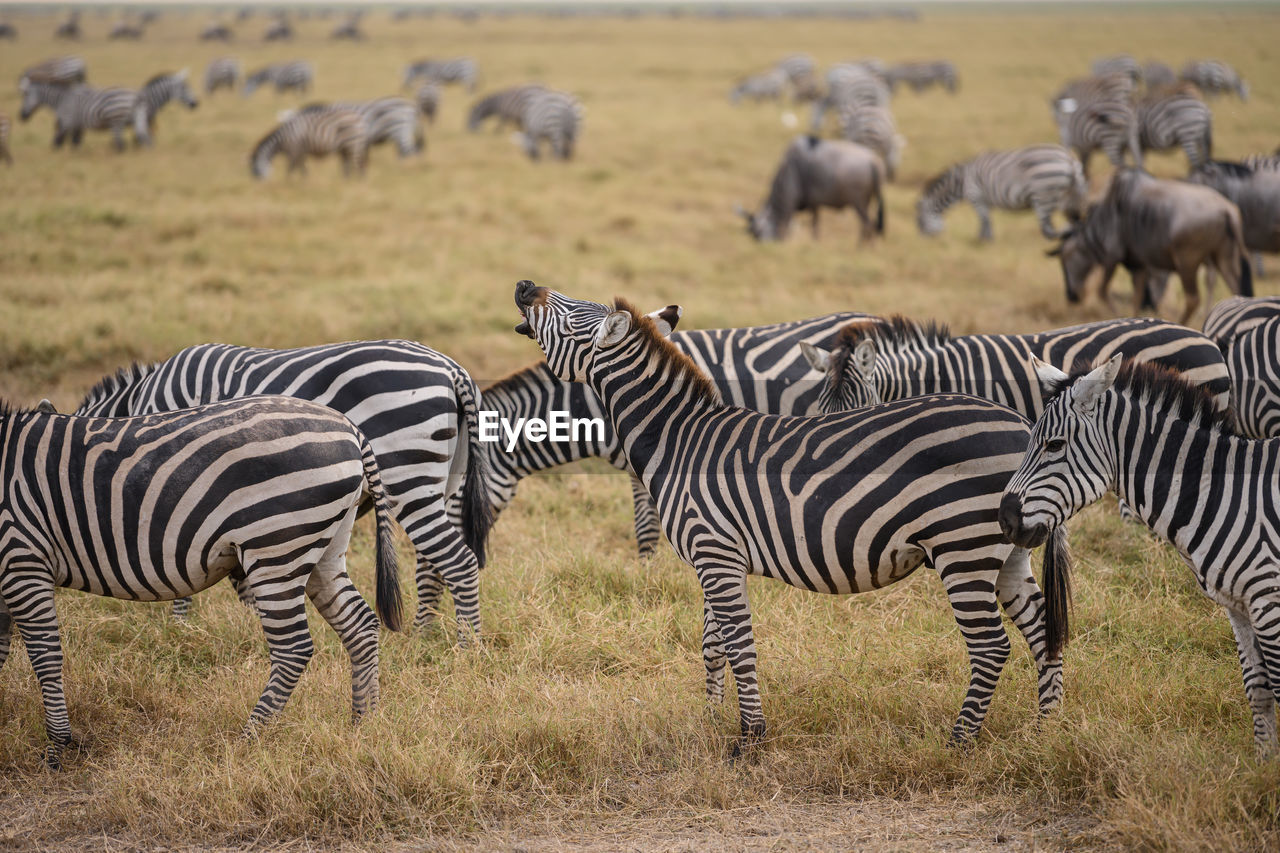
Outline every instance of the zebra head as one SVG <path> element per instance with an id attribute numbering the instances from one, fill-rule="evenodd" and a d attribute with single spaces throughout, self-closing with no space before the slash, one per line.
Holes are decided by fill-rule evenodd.
<path id="1" fill-rule="evenodd" d="M 648 318 L 661 335 L 666 336 L 674 329 L 682 313 L 680 306 L 672 305 L 643 317 L 636 315 L 626 306 L 611 307 L 600 303 L 574 299 L 523 279 L 515 288 L 515 301 L 523 320 L 514 330 L 535 340 L 544 351 L 549 369 L 558 379 L 575 382 L 587 382 L 597 353 L 612 349 L 624 341 L 643 319 Z"/>
<path id="2" fill-rule="evenodd" d="M 936 236 L 944 231 L 943 211 L 962 196 L 964 177 L 962 166 L 958 165 L 946 170 L 935 177 L 925 186 L 916 206 L 918 231 L 924 236 Z"/>
<path id="3" fill-rule="evenodd" d="M 274 68 L 268 67 L 259 70 L 251 74 L 246 77 L 243 92 L 244 97 L 252 95 L 255 90 L 271 81 L 274 72 Z"/>
<path id="4" fill-rule="evenodd" d="M 864 338 L 855 344 L 841 343 L 832 351 L 823 350 L 807 342 L 801 342 L 800 347 L 807 361 L 813 369 L 824 374 L 824 380 L 818 398 L 819 411 L 825 414 L 854 410 L 882 403 L 873 381 L 877 353 L 875 341 Z"/>
<path id="5" fill-rule="evenodd" d="M 26 122 L 42 106 L 49 106 L 55 108 L 63 95 L 69 87 L 30 79 L 24 75 L 19 82 L 19 88 L 22 95 L 22 102 L 19 114 L 20 120 Z"/>
<path id="6" fill-rule="evenodd" d="M 999 523 L 1007 538 L 1023 547 L 1037 547 L 1047 539 L 1051 531 L 1110 490 L 1116 479 L 1114 437 L 1104 423 L 1104 407 L 1099 404 L 1114 383 L 1121 367 L 1122 355 L 1117 353 L 1106 363 L 1073 380 L 1067 374 L 1033 357 L 1033 365 L 1048 404 L 1033 428 L 1026 456 L 1006 487 L 999 507 Z"/>

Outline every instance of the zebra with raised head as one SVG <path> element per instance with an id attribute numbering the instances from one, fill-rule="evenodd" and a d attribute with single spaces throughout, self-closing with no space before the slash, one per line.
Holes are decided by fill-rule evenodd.
<path id="1" fill-rule="evenodd" d="M 842 104 L 837 111 L 841 137 L 877 152 L 885 166 L 885 177 L 891 181 L 895 179 L 896 171 L 901 161 L 901 152 L 906 140 L 899 134 L 891 110 L 886 106 L 877 106 L 850 104 Z"/>
<path id="2" fill-rule="evenodd" d="M 12 165 L 13 161 L 9 144 L 9 139 L 11 127 L 11 122 L 7 115 L 0 113 L 0 160 L 2 160 L 7 164 Z"/>
<path id="3" fill-rule="evenodd" d="M 1247 101 L 1249 88 L 1247 84 L 1231 66 L 1219 60 L 1192 60 L 1183 66 L 1179 75 L 1180 79 L 1193 84 L 1209 97 L 1227 93 L 1234 93 L 1243 101 Z"/>
<path id="4" fill-rule="evenodd" d="M 516 287 L 516 304 L 523 318 L 516 330 L 533 338 L 545 352 L 550 370 L 561 379 L 586 383 L 601 401 L 631 467 L 655 501 L 664 530 L 678 555 L 696 570 L 704 595 L 703 648 L 708 699 L 723 700 L 726 660 L 737 684 L 742 746 L 757 740 L 765 733 L 746 585 L 747 574 L 769 576 L 812 591 L 848 594 L 886 586 L 928 563 L 943 581 L 971 660 L 969 687 L 951 736 L 965 742 L 979 732 L 1010 646 L 1000 615 L 1003 607 L 1028 642 L 1038 667 L 1039 709 L 1050 712 L 1061 700 L 1060 636 L 1030 571 L 1030 552 L 1005 542 L 996 520 L 1000 494 L 1026 450 L 1029 428 L 1022 416 L 988 401 L 956 395 L 941 395 L 877 407 L 868 411 L 808 418 L 778 417 L 725 406 L 708 379 L 664 336 L 679 318 L 678 305 L 644 316 L 621 300 L 612 306 L 576 300 L 523 280 Z M 1058 530 L 1045 560 L 1067 560 L 1065 532 Z"/>
<path id="5" fill-rule="evenodd" d="M 459 57 L 445 60 L 425 59 L 413 63 L 406 67 L 403 77 L 403 87 L 407 88 L 416 80 L 421 79 L 427 82 L 434 82 L 442 84 L 459 83 L 465 86 L 468 92 L 474 92 L 479 75 L 477 62 L 469 57 Z"/>
<path id="6" fill-rule="evenodd" d="M 211 94 L 219 89 L 226 88 L 234 92 L 238 85 L 241 73 L 241 65 L 238 59 L 234 57 L 222 57 L 211 60 L 206 68 L 204 80 L 206 94 Z"/>
<path id="7" fill-rule="evenodd" d="M 1069 375 L 1046 365 L 1036 364 L 1048 404 L 1034 427 L 1025 458 L 1007 487 L 1000 508 L 1001 527 L 1013 541 L 1030 548 L 1063 528 L 1067 520 L 1110 490 L 1119 496 L 1159 536 L 1172 544 L 1191 568 L 1203 592 L 1227 611 L 1239 652 L 1246 695 L 1252 712 L 1255 744 L 1260 755 L 1272 755 L 1277 747 L 1275 701 L 1280 691 L 1280 581 L 1273 545 L 1280 537 L 1280 441 L 1259 441 L 1239 436 L 1208 393 L 1157 367 L 1123 363 L 1116 357 L 1091 371 Z M 1069 566 L 1057 564 L 1044 570 L 1048 609 L 1066 611 Z"/>
<path id="8" fill-rule="evenodd" d="M 1217 303 L 1206 318 L 1203 332 L 1215 341 L 1222 350 L 1232 377 L 1232 407 L 1238 431 L 1249 438 L 1280 438 L 1280 297 L 1264 297 L 1254 298 L 1232 297 Z"/>
<path id="9" fill-rule="evenodd" d="M 1053 212 L 1061 210 L 1073 221 L 1082 215 L 1087 201 L 1088 185 L 1080 161 L 1064 146 L 1045 144 L 1004 151 L 988 152 L 950 167 L 927 183 L 917 204 L 917 224 L 921 234 L 933 236 L 943 231 L 943 213 L 951 206 L 963 200 L 973 207 L 980 220 L 979 241 L 990 241 L 993 237 L 989 209 L 1033 210 L 1043 235 L 1050 240 L 1063 235 L 1052 223 Z"/>
<path id="10" fill-rule="evenodd" d="M 1138 101 L 1136 110 L 1139 132 L 1139 145 L 1142 151 L 1165 151 L 1180 147 L 1185 153 L 1192 170 L 1211 159 L 1212 151 L 1212 113 L 1193 87 L 1184 86 L 1151 90 Z"/>
<path id="11" fill-rule="evenodd" d="M 415 101 L 419 111 L 429 124 L 433 124 L 439 108 L 441 89 L 436 83 L 425 83 L 416 90 Z"/>
<path id="12" fill-rule="evenodd" d="M 372 146 L 388 142 L 394 143 L 400 157 L 405 158 L 421 152 L 425 147 L 425 140 L 419 121 L 419 108 L 404 98 L 392 96 L 364 101 L 339 102 L 331 104 L 311 104 L 303 107 L 299 112 L 327 111 L 350 111 L 358 113 L 364 117 L 368 125 L 368 144 Z"/>
<path id="13" fill-rule="evenodd" d="M 432 617 L 443 583 L 453 595 L 461 637 L 479 631 L 478 578 L 491 519 L 486 490 L 486 456 L 478 440 L 477 390 L 470 376 L 453 360 L 416 342 L 368 340 L 279 351 L 209 343 L 187 348 L 162 363 L 130 368 L 104 380 L 85 397 L 76 414 L 115 417 L 170 411 L 204 403 L 257 394 L 283 394 L 327 405 L 349 417 L 367 438 L 378 460 L 393 515 L 406 531 L 416 550 L 419 603 L 414 625 L 425 625 Z M 460 530 L 447 519 L 446 497 L 460 493 Z"/>
<path id="14" fill-rule="evenodd" d="M 525 151 L 531 160 L 539 160 L 541 144 L 545 141 L 553 158 L 567 161 L 572 158 L 583 116 L 583 107 L 576 97 L 566 92 L 548 90 L 531 95 L 526 103 L 521 118 L 522 137 Z"/>
<path id="15" fill-rule="evenodd" d="M 524 113 L 531 99 L 549 90 L 542 84 L 534 83 L 515 86 L 497 91 L 483 97 L 474 103 L 468 115 L 467 130 L 471 132 L 477 132 L 485 121 L 495 118 L 495 126 L 499 131 L 510 124 L 519 128 L 523 127 Z"/>
<path id="16" fill-rule="evenodd" d="M 1131 78 L 1121 75 L 1111 76 L 1074 81 L 1063 88 L 1051 102 L 1054 118 L 1058 126 L 1061 144 L 1073 150 L 1079 158 L 1087 178 L 1089 159 L 1094 151 L 1101 150 L 1115 167 L 1123 165 L 1125 152 L 1129 152 L 1136 166 L 1140 167 L 1142 163 L 1137 114 L 1132 99 L 1134 90 Z"/>
<path id="17" fill-rule="evenodd" d="M 147 82 L 138 93 L 140 108 L 144 110 L 144 118 L 147 129 L 147 144 L 149 144 L 156 117 L 160 109 L 170 102 L 176 100 L 193 110 L 199 105 L 198 99 L 191 91 L 188 85 L 188 69 L 183 69 L 176 73 L 164 73 L 156 75 Z"/>
<path id="18" fill-rule="evenodd" d="M 283 93 L 290 90 L 305 94 L 309 91 L 313 81 L 313 70 L 310 62 L 295 60 L 266 66 L 249 74 L 245 81 L 244 95 L 249 96 L 260 87 L 273 84 L 277 93 Z"/>
<path id="19" fill-rule="evenodd" d="M 883 78 L 864 64 L 845 63 L 836 65 L 829 69 L 826 76 L 826 94 L 815 103 L 811 123 L 811 131 L 816 134 L 821 131 L 826 113 L 830 110 L 850 109 L 862 106 L 869 107 L 887 107 L 891 99 L 891 93 Z"/>
<path id="20" fill-rule="evenodd" d="M 227 25 L 220 23 L 215 23 L 208 26 L 199 33 L 199 41 L 212 41 L 229 42 L 234 40 L 234 31 Z"/>
<path id="21" fill-rule="evenodd" d="M 145 417 L 123 418 L 78 417 L 0 409 L 0 476 L 7 485 L 0 499 L 0 664 L 8 655 L 13 625 L 21 634 L 42 692 L 47 736 L 46 763 L 55 769 L 73 739 L 62 682 L 63 656 L 55 607 L 54 587 L 71 588 L 120 599 L 157 601 L 192 595 L 238 569 L 254 592 L 270 655 L 270 675 L 246 727 L 246 735 L 283 708 L 314 651 L 304 606 L 308 598 L 338 634 L 352 661 L 352 710 L 357 718 L 374 707 L 378 697 L 378 621 L 348 577 L 344 558 L 363 493 L 370 493 L 377 518 L 377 612 L 388 629 L 400 629 L 400 594 L 389 502 L 369 443 L 345 417 L 322 405 L 283 397 L 255 397 Z"/>
<path id="22" fill-rule="evenodd" d="M 112 134 L 114 148 L 122 152 L 126 147 L 124 132 L 132 128 L 135 144 L 146 145 L 150 142 L 145 113 L 136 90 L 117 87 L 97 89 L 81 84 L 69 87 L 24 81 L 22 88 L 24 96 L 21 116 L 25 121 L 41 104 L 51 106 L 55 113 L 55 129 L 53 148 L 59 148 L 69 137 L 72 147 L 79 147 L 85 130 L 109 130 Z"/>
<path id="23" fill-rule="evenodd" d="M 267 178 L 271 170 L 271 161 L 279 154 L 284 154 L 288 162 L 287 173 L 299 172 L 306 175 L 305 161 L 309 157 L 322 158 L 330 154 L 337 154 L 341 161 L 344 177 L 363 176 L 367 164 L 369 141 L 369 123 L 362 114 L 353 110 L 323 110 L 291 112 L 285 115 L 277 126 L 257 143 L 250 155 L 250 174 L 260 180 Z"/>
<path id="24" fill-rule="evenodd" d="M 911 62 L 892 65 L 887 70 L 885 77 L 891 91 L 895 90 L 899 84 L 904 84 L 917 93 L 936 85 L 953 94 L 958 90 L 958 75 L 954 64 L 943 59 L 935 61 Z"/>
<path id="25" fill-rule="evenodd" d="M 791 84 L 791 79 L 783 68 L 774 68 L 767 71 L 740 78 L 729 94 L 729 103 L 736 104 L 744 99 L 756 102 L 771 100 L 780 101 Z"/>
<path id="26" fill-rule="evenodd" d="M 77 56 L 63 56 L 49 59 L 24 69 L 19 78 L 20 87 L 25 82 L 43 83 L 52 85 L 65 86 L 87 82 L 87 68 L 84 60 Z"/>

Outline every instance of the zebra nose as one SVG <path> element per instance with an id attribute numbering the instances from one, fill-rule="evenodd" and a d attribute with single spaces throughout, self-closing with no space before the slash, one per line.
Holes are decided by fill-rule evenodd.
<path id="1" fill-rule="evenodd" d="M 1001 500 L 998 513 L 998 519 L 1002 532 L 1012 541 L 1016 541 L 1021 529 L 1021 502 L 1019 497 L 1011 493 L 1005 493 Z"/>
<path id="2" fill-rule="evenodd" d="M 538 294 L 541 289 L 530 280 L 522 280 L 517 283 L 515 290 L 515 299 L 517 306 L 522 310 L 526 307 L 534 302 Z"/>

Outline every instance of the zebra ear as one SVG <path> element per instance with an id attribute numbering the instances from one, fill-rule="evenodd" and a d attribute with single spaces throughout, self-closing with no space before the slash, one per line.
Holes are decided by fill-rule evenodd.
<path id="1" fill-rule="evenodd" d="M 1117 353 L 1109 361 L 1077 380 L 1073 385 L 1071 390 L 1073 406 L 1082 416 L 1092 414 L 1099 400 L 1112 386 L 1118 373 L 1123 357 L 1122 353 Z"/>
<path id="2" fill-rule="evenodd" d="M 669 305 L 664 308 L 645 315 L 653 321 L 656 329 L 664 337 L 668 337 L 675 328 L 682 316 L 683 310 L 680 305 Z"/>
<path id="3" fill-rule="evenodd" d="M 35 408 L 36 412 L 47 414 L 57 414 L 57 411 L 53 404 L 46 398 L 40 401 Z"/>
<path id="4" fill-rule="evenodd" d="M 819 348 L 806 341 L 801 341 L 799 345 L 803 355 L 810 366 L 814 370 L 821 373 L 826 373 L 830 363 L 830 352 Z"/>
<path id="5" fill-rule="evenodd" d="M 1032 365 L 1040 385 L 1042 397 L 1046 397 L 1050 394 L 1055 393 L 1061 387 L 1061 383 L 1069 379 L 1068 374 L 1032 355 Z"/>
<path id="6" fill-rule="evenodd" d="M 853 353 L 854 364 L 860 375 L 865 379 L 870 379 L 874 370 L 876 355 L 876 346 L 873 340 L 865 339 L 857 344 Z"/>
<path id="7" fill-rule="evenodd" d="M 596 347 L 601 348 L 611 347 L 621 342 L 630 330 L 632 318 L 629 311 L 614 311 L 607 316 L 601 324 L 596 334 L 594 343 Z"/>

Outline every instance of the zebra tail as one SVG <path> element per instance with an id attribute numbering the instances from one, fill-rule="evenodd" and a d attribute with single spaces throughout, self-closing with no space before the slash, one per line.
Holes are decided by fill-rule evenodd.
<path id="1" fill-rule="evenodd" d="M 461 417 L 465 420 L 468 446 L 468 461 L 461 493 L 461 531 L 464 543 L 476 556 L 479 567 L 483 568 L 486 564 L 487 539 L 494 522 L 494 515 L 488 488 L 489 477 L 486 451 L 479 439 L 479 417 L 477 393 L 474 385 L 469 376 L 462 374 L 455 378 L 455 388 Z"/>
<path id="2" fill-rule="evenodd" d="M 389 500 L 382 483 L 379 467 L 367 438 L 360 434 L 362 458 L 367 488 L 374 507 L 377 532 L 376 555 L 376 608 L 378 616 L 384 626 L 393 631 L 402 631 L 402 600 L 397 555 L 392 522 L 393 515 Z"/>
<path id="3" fill-rule="evenodd" d="M 1059 658 L 1069 638 L 1069 612 L 1071 601 L 1071 587 L 1070 582 L 1071 558 L 1065 525 L 1058 525 L 1051 534 L 1045 548 L 1043 569 L 1046 612 L 1046 653 L 1050 660 Z"/>

